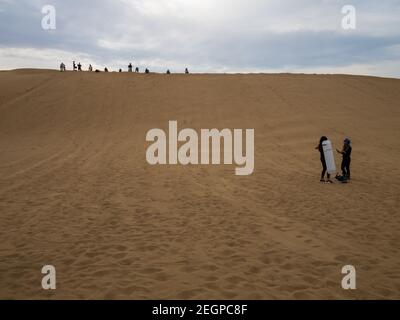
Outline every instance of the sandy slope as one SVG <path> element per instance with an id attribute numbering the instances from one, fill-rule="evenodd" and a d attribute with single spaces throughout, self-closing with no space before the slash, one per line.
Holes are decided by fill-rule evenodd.
<path id="1" fill-rule="evenodd" d="M 264 298 L 400 298 L 400 218 L 399 214 L 400 104 L 400 80 L 367 77 L 311 75 L 158 75 L 63 73 L 48 71 L 20 70 L 0 74 L 0 298 L 226 298 L 231 299 Z M 179 128 L 255 128 L 255 173 L 247 177 L 234 176 L 234 166 L 149 166 L 145 160 L 145 133 L 152 128 L 167 128 L 168 120 L 178 120 Z M 321 185 L 319 156 L 313 147 L 322 134 L 328 135 L 338 148 L 346 135 L 353 139 L 353 180 L 350 184 Z M 46 292 L 41 289 L 41 266 L 52 263 L 57 269 L 57 291 Z M 357 291 L 341 290 L 341 267 L 352 263 L 357 269 Z"/>

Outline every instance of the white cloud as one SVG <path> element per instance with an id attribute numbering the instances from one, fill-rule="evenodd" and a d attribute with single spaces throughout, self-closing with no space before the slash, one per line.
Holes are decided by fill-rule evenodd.
<path id="1" fill-rule="evenodd" d="M 73 56 L 76 61 L 87 65 L 93 61 L 93 57 L 85 53 L 79 52 L 71 52 L 54 49 L 45 49 L 27 48 L 21 47 L 23 48 L 0 48 L 0 69 L 5 68 L 2 66 L 7 66 L 7 69 L 28 68 L 44 68 L 57 69 L 62 61 L 68 66 L 73 63 L 71 59 Z"/>

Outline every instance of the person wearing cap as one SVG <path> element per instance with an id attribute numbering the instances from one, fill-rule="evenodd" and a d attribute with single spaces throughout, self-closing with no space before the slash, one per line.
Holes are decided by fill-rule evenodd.
<path id="1" fill-rule="evenodd" d="M 352 148 L 350 139 L 346 138 L 344 141 L 344 143 L 342 151 L 341 151 L 337 149 L 335 150 L 339 153 L 342 154 L 342 160 L 341 167 L 343 178 L 350 180 L 350 172 L 351 156 Z"/>

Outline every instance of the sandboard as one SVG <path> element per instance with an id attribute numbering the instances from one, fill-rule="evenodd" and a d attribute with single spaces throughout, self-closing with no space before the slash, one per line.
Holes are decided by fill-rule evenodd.
<path id="1" fill-rule="evenodd" d="M 324 156 L 327 168 L 327 172 L 330 174 L 332 174 L 336 173 L 336 167 L 335 163 L 333 150 L 332 143 L 328 140 L 324 141 L 323 141 L 322 145 L 324 153 Z"/>
<path id="2" fill-rule="evenodd" d="M 340 182 L 343 183 L 348 183 L 348 179 L 346 177 L 337 175 L 335 178 Z"/>

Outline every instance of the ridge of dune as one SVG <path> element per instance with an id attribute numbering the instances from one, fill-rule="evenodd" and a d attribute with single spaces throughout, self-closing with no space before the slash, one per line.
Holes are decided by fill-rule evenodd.
<path id="1" fill-rule="evenodd" d="M 398 213 L 400 186 L 398 161 L 400 157 L 400 79 L 344 75 L 258 74 L 152 74 L 65 72 L 25 69 L 0 73 L 0 299 L 30 298 L 89 299 L 96 298 L 155 299 L 400 299 L 400 258 L 398 251 L 400 220 Z M 153 128 L 167 128 L 169 120 L 177 120 L 179 128 L 232 128 L 255 128 L 255 172 L 249 177 L 238 177 L 232 174 L 233 166 L 150 166 L 146 161 L 146 132 Z M 345 136 L 353 140 L 352 181 L 348 184 L 322 185 L 318 182 L 321 168 L 315 145 L 321 135 L 327 135 L 338 149 Z M 57 269 L 57 290 L 51 293 L 41 290 L 41 266 L 52 263 Z M 348 263 L 357 267 L 357 291 L 341 290 L 341 268 Z"/>

